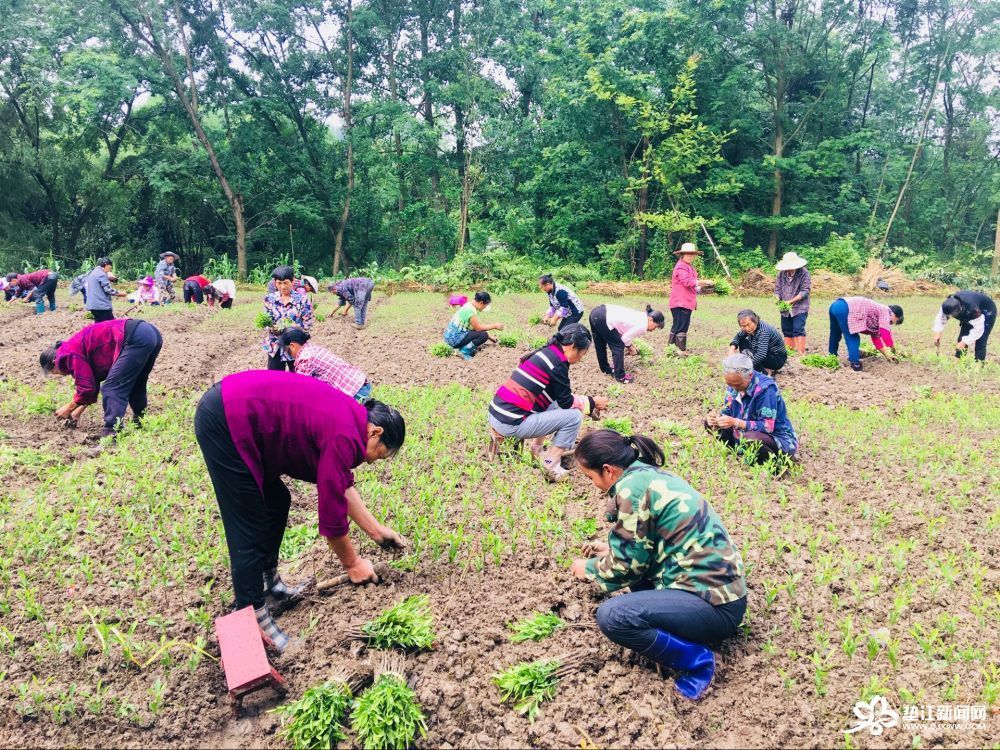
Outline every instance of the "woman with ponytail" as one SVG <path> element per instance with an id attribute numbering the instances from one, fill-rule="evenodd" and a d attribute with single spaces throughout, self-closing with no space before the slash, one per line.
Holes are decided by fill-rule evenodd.
<path id="1" fill-rule="evenodd" d="M 601 372 L 612 375 L 620 383 L 631 383 L 634 377 L 630 374 L 626 374 L 624 367 L 624 356 L 626 352 L 632 355 L 637 354 L 633 341 L 648 332 L 665 327 L 665 319 L 663 313 L 653 309 L 651 305 L 647 305 L 644 313 L 636 310 L 615 305 L 600 305 L 592 311 L 589 319 L 595 342 L 598 362 Z M 612 353 L 613 368 L 609 366 L 607 356 L 608 346 Z"/>
<path id="2" fill-rule="evenodd" d="M 681 478 L 663 469 L 664 451 L 652 440 L 643 436 L 626 437 L 612 430 L 601 429 L 584 436 L 576 450 L 576 462 L 595 487 L 609 495 L 608 520 L 614 523 L 606 542 L 589 545 L 590 558 L 574 560 L 571 573 L 579 579 L 594 581 L 603 591 L 612 592 L 628 587 L 630 593 L 608 599 L 596 611 L 598 627 L 612 642 L 631 649 L 661 665 L 681 672 L 674 685 L 680 694 L 692 700 L 702 697 L 714 677 L 715 661 L 710 646 L 735 635 L 745 613 L 747 590 L 741 556 L 709 502 Z"/>
<path id="3" fill-rule="evenodd" d="M 236 609 L 253 606 L 259 628 L 281 652 L 290 641 L 274 620 L 274 611 L 302 598 L 304 586 L 291 587 L 284 583 L 277 569 L 280 546 L 285 532 L 291 499 L 282 475 L 317 485 L 318 531 L 355 584 L 378 580 L 371 563 L 357 553 L 348 535 L 351 519 L 379 546 L 389 549 L 405 547 L 406 539 L 378 521 L 366 507 L 354 484 L 353 468 L 393 457 L 405 440 L 405 421 L 398 411 L 379 401 L 369 400 L 364 406 L 322 381 L 294 373 L 264 370 L 239 372 L 226 377 L 203 394 L 195 413 L 194 428 L 217 498 L 229 552 Z"/>
<path id="4" fill-rule="evenodd" d="M 496 453 L 504 437 L 532 440 L 531 450 L 539 459 L 548 479 L 556 482 L 568 479 L 568 473 L 560 464 L 561 455 L 574 446 L 584 415 L 606 408 L 607 398 L 574 395 L 570 387 L 569 366 L 580 361 L 590 348 L 592 340 L 589 330 L 579 324 L 571 324 L 556 332 L 544 346 L 525 355 L 511 376 L 497 390 L 489 408 L 488 420 L 491 428 L 491 452 Z M 548 449 L 542 452 L 545 439 L 550 434 L 553 439 Z"/>

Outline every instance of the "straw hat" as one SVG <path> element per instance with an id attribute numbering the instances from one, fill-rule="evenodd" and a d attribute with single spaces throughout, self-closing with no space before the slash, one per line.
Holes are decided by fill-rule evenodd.
<path id="1" fill-rule="evenodd" d="M 174 258 L 175 260 L 179 260 L 179 255 L 172 251 L 167 251 L 160 254 L 159 257 L 162 260 L 166 259 L 166 257 L 170 256 Z"/>
<path id="2" fill-rule="evenodd" d="M 319 287 L 318 282 L 315 277 L 304 275 L 302 277 L 302 281 L 308 283 L 314 292 L 319 292 Z"/>
<path id="3" fill-rule="evenodd" d="M 799 256 L 794 252 L 786 252 L 776 266 L 776 271 L 784 271 L 795 270 L 803 267 L 807 264 L 807 260 Z"/>
<path id="4" fill-rule="evenodd" d="M 697 249 L 694 243 L 686 242 L 682 244 L 680 249 L 674 252 L 674 255 L 678 256 L 685 255 L 703 255 L 703 253 Z"/>

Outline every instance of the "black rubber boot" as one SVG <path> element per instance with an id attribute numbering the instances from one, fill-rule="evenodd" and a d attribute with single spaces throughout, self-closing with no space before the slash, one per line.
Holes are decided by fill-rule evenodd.
<path id="1" fill-rule="evenodd" d="M 686 351 L 687 345 L 687 332 L 677 333 L 675 341 L 677 348 L 681 351 Z"/>
<path id="2" fill-rule="evenodd" d="M 294 587 L 288 587 L 283 581 L 276 567 L 264 572 L 264 585 L 267 605 L 274 615 L 278 615 L 303 599 L 308 586 L 306 582 Z"/>

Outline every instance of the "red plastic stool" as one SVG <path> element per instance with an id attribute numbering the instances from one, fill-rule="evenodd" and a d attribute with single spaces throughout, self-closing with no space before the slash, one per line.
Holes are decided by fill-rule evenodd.
<path id="1" fill-rule="evenodd" d="M 271 665 L 265 652 L 264 636 L 258 626 L 252 605 L 215 619 L 215 629 L 221 652 L 221 665 L 225 673 L 234 716 L 238 718 L 242 709 L 242 700 L 248 694 L 270 685 L 283 696 L 286 688 L 286 681 Z"/>

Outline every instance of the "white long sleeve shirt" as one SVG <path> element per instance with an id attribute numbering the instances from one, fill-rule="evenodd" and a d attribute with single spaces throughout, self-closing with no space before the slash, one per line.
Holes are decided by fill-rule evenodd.
<path id="1" fill-rule="evenodd" d="M 648 317 L 645 312 L 615 305 L 606 305 L 606 321 L 609 329 L 615 330 L 621 335 L 622 341 L 626 346 L 630 346 L 634 340 L 647 332 L 647 323 Z"/>
<path id="2" fill-rule="evenodd" d="M 985 324 L 986 320 L 985 315 L 982 315 L 969 321 L 970 330 L 968 334 L 960 338 L 960 341 L 970 347 L 982 336 L 985 330 Z M 946 328 L 948 317 L 940 310 L 935 318 L 932 330 L 935 333 L 941 333 Z"/>
<path id="3" fill-rule="evenodd" d="M 212 287 L 222 294 L 227 294 L 231 299 L 235 299 L 236 293 L 236 286 L 233 280 L 221 279 L 213 282 Z"/>

